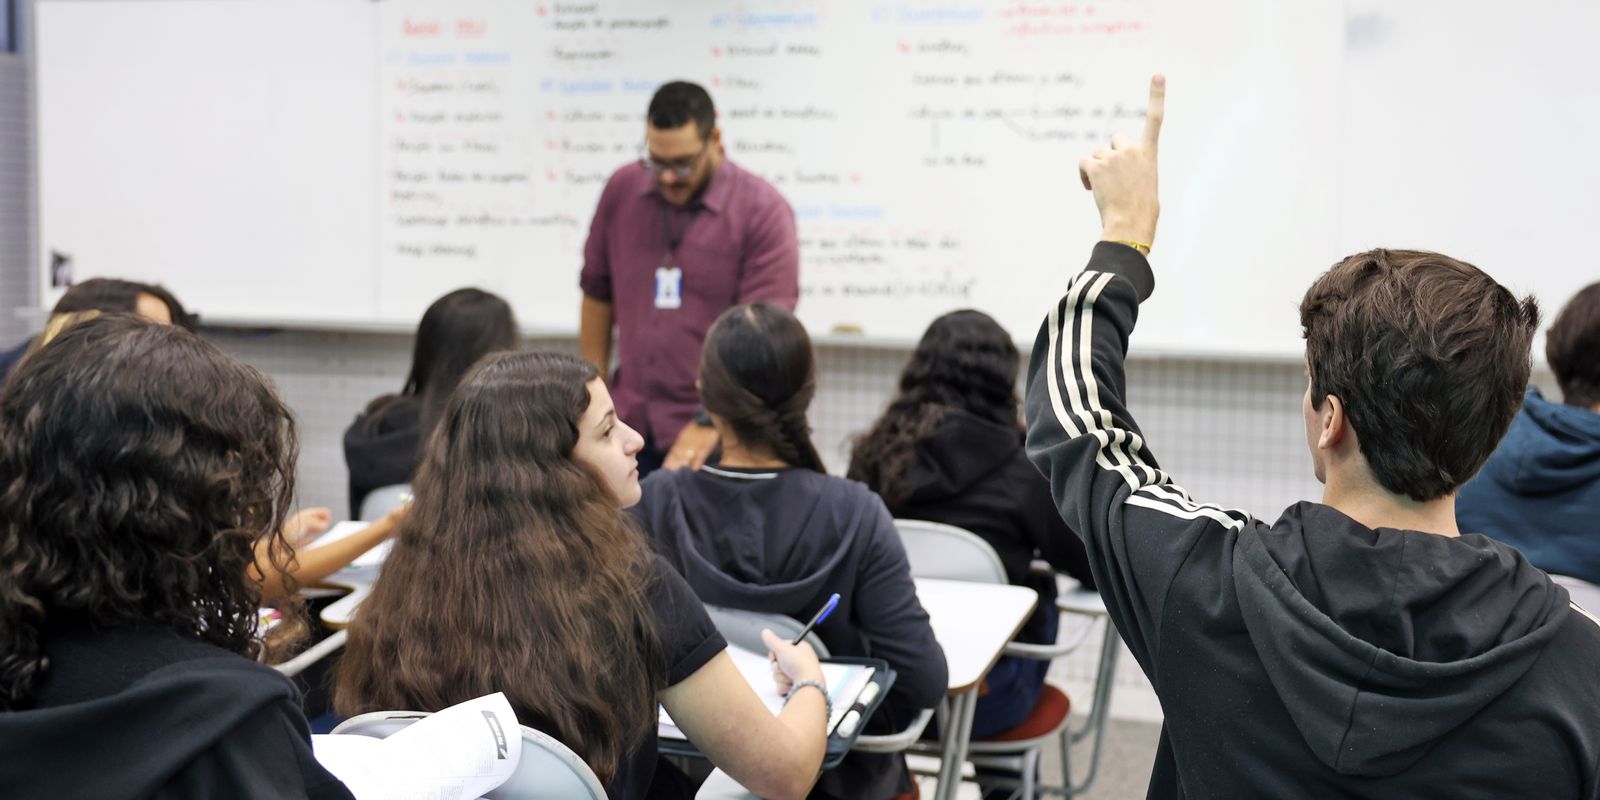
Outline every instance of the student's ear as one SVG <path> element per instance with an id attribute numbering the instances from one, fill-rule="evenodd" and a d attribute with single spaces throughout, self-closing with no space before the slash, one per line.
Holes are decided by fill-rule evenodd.
<path id="1" fill-rule="evenodd" d="M 709 143 L 713 147 L 720 149 L 721 143 L 721 131 L 719 126 L 714 126 L 708 138 Z"/>
<path id="2" fill-rule="evenodd" d="M 1318 435 L 1318 448 L 1322 450 L 1330 450 L 1338 448 L 1344 441 L 1349 432 L 1348 421 L 1341 399 L 1333 395 L 1327 395 L 1319 412 L 1321 426 Z"/>

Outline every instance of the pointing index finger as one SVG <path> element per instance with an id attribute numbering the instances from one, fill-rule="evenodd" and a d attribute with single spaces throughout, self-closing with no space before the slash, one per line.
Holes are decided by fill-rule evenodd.
<path id="1" fill-rule="evenodd" d="M 1143 136 L 1143 144 L 1147 147 L 1153 149 L 1157 147 L 1160 131 L 1164 117 L 1165 77 L 1161 74 L 1156 74 L 1151 78 L 1149 101 Z"/>

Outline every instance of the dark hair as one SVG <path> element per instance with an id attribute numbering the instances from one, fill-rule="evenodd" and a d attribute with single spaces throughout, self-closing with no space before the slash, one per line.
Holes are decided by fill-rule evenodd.
<path id="1" fill-rule="evenodd" d="M 424 439 L 440 417 L 448 397 L 471 367 L 491 352 L 514 349 L 518 342 L 517 324 L 510 305 L 497 295 L 474 288 L 466 288 L 453 291 L 441 297 L 428 307 L 421 320 L 416 333 L 411 367 L 401 396 L 419 396 L 421 403 L 420 421 Z"/>
<path id="2" fill-rule="evenodd" d="M 573 356 L 544 353 L 502 353 L 489 357 L 462 381 L 429 441 L 413 487 L 415 501 L 401 524 L 380 578 L 355 615 L 338 672 L 335 703 L 343 714 L 401 708 L 435 711 L 487 693 L 504 691 L 524 723 L 552 734 L 576 751 L 604 780 L 614 773 L 620 760 L 656 725 L 657 694 L 665 685 L 665 667 L 646 594 L 654 573 L 649 547 L 600 474 L 574 457 L 579 420 L 592 400 L 586 386 L 599 376 L 592 364 Z"/>
<path id="3" fill-rule="evenodd" d="M 1520 300 L 1474 266 L 1434 252 L 1378 249 L 1350 256 L 1319 277 L 1308 290 L 1300 306 L 1312 400 L 1319 409 L 1328 395 L 1339 397 L 1375 479 L 1387 490 L 1422 502 L 1448 495 L 1477 472 L 1506 430 L 1519 407 L 1530 375 L 1530 344 L 1540 316 L 1533 297 Z"/>
<path id="4" fill-rule="evenodd" d="M 136 313 L 139 294 L 148 294 L 162 301 L 168 308 L 173 324 L 190 331 L 194 330 L 196 322 L 172 293 L 160 285 L 110 278 L 93 278 L 74 285 L 65 292 L 52 310 L 51 316 L 72 312 L 95 311 L 106 313 Z"/>
<path id="5" fill-rule="evenodd" d="M 706 90 L 697 84 L 681 81 L 664 83 L 651 98 L 647 113 L 649 125 L 660 130 L 672 130 L 694 121 L 701 140 L 707 139 L 715 126 L 716 113 L 712 99 Z"/>
<path id="6" fill-rule="evenodd" d="M 94 278 L 74 285 L 63 294 L 52 310 L 51 315 L 92 310 L 107 313 L 134 313 L 138 296 L 145 289 L 140 283 L 110 278 Z"/>
<path id="7" fill-rule="evenodd" d="M 104 315 L 70 326 L 21 366 L 0 395 L 0 586 L 0 710 L 28 707 L 51 668 L 43 643 L 51 627 L 83 620 L 99 626 L 156 625 L 246 656 L 257 655 L 259 585 L 248 577 L 257 541 L 267 538 L 273 565 L 282 569 L 290 555 L 280 530 L 293 496 L 296 449 L 293 417 L 261 373 L 184 330 L 121 314 Z"/>
<path id="8" fill-rule="evenodd" d="M 1016 430 L 1020 441 L 1022 435 L 1016 386 L 1021 356 L 1009 334 L 988 315 L 976 310 L 960 310 L 938 317 L 925 332 L 899 378 L 899 392 L 870 430 L 855 441 L 847 477 L 860 481 L 879 494 L 891 508 L 906 499 L 905 474 L 915 458 L 916 445 L 937 429 L 952 408 Z"/>
<path id="9" fill-rule="evenodd" d="M 815 392 L 814 354 L 806 330 L 792 314 L 778 306 L 760 302 L 728 308 L 714 323 L 704 341 L 700 371 L 702 404 L 707 411 L 726 420 L 739 444 L 767 447 L 784 463 L 825 473 L 824 465 L 810 438 L 810 428 L 806 414 Z"/>
<path id="10" fill-rule="evenodd" d="M 1546 356 L 1563 394 L 1563 401 L 1569 405 L 1590 408 L 1600 404 L 1600 281 L 1589 285 L 1573 296 L 1557 315 L 1546 337 Z"/>

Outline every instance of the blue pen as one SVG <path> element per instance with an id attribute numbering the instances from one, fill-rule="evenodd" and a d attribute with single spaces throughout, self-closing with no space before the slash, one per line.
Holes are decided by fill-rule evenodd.
<path id="1" fill-rule="evenodd" d="M 840 600 L 840 595 L 834 592 L 825 604 L 793 639 L 792 644 L 798 645 L 811 630 L 815 626 L 825 620 L 837 606 Z"/>

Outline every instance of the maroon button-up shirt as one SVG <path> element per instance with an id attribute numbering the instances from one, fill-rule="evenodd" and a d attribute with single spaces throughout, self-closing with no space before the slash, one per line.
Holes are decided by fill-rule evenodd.
<path id="1" fill-rule="evenodd" d="M 705 336 L 711 324 L 727 307 L 762 300 L 794 310 L 798 297 L 798 245 L 794 214 L 786 200 L 768 182 L 724 159 L 693 207 L 671 207 L 656 191 L 654 178 L 642 164 L 632 163 L 616 171 L 603 190 L 585 248 L 580 287 L 586 296 L 611 303 L 617 328 L 617 370 L 609 384 L 619 417 L 648 437 L 662 450 L 669 448 L 700 402 L 694 383 Z M 681 269 L 681 307 L 660 309 L 657 302 L 657 268 L 671 265 Z M 681 238 L 674 252 L 669 253 L 669 236 Z"/>

